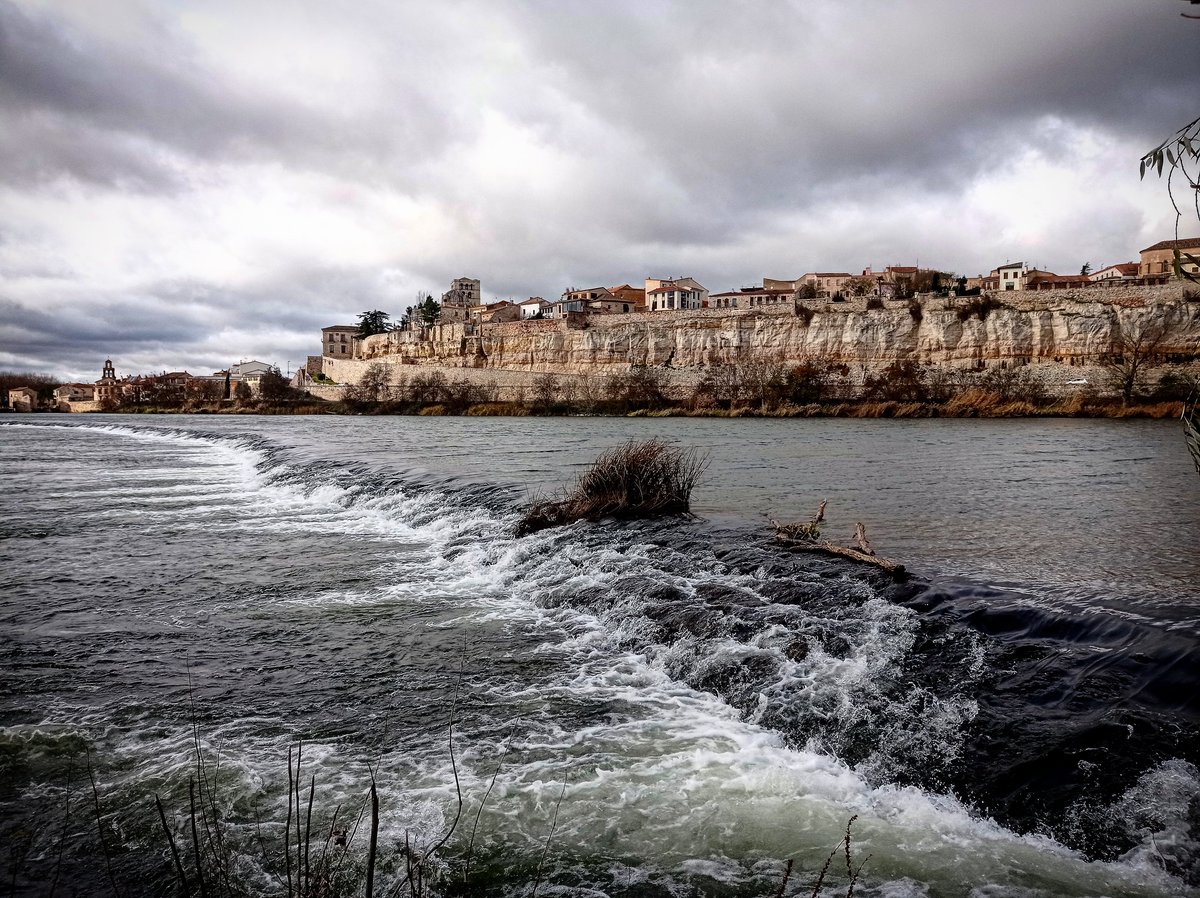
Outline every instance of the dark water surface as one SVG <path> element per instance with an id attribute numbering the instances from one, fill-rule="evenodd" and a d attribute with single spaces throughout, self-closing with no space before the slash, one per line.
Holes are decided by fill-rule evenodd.
<path id="1" fill-rule="evenodd" d="M 156 792 L 182 827 L 197 739 L 210 760 L 219 756 L 219 812 L 250 893 L 285 894 L 276 870 L 287 805 L 287 750 L 303 740 L 303 775 L 316 777 L 315 830 L 327 831 L 335 807 L 359 808 L 375 769 L 385 846 L 433 844 L 456 815 L 449 720 L 465 815 L 440 855 L 456 870 L 469 850 L 479 894 L 528 895 L 539 874 L 541 895 L 775 895 L 786 858 L 797 862 L 787 893 L 804 894 L 854 814 L 854 853 L 867 861 L 856 895 L 886 896 L 1200 895 L 1200 487 L 1177 426 L 1170 422 L 344 418 L 11 416 L 0 423 L 0 848 L 16 895 L 111 893 L 104 849 L 122 894 L 174 895 L 168 852 L 153 804 Z M 709 470 L 693 498 L 696 519 L 576 526 L 516 540 L 511 530 L 529 494 L 569 482 L 603 449 L 650 435 L 708 452 Z M 902 585 L 847 563 L 786 553 L 771 542 L 765 515 L 804 520 L 828 497 L 826 536 L 845 541 L 862 520 L 878 552 L 904 562 L 917 576 Z M 444 879 L 434 893 L 463 891 Z"/>

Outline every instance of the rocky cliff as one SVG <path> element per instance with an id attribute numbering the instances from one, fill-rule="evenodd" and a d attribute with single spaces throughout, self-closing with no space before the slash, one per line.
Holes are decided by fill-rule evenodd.
<path id="1" fill-rule="evenodd" d="M 1163 328 L 1167 332 L 1156 353 L 1163 361 L 1194 361 L 1200 357 L 1200 299 L 1175 286 L 996 295 L 981 309 L 980 298 L 926 299 L 917 304 L 889 301 L 881 308 L 867 309 L 863 299 L 850 303 L 809 302 L 813 308 L 797 308 L 790 304 L 758 310 L 706 310 L 697 312 L 596 316 L 577 321 L 539 321 L 433 327 L 422 335 L 397 332 L 366 339 L 359 359 L 486 369 L 585 374 L 612 373 L 637 365 L 657 365 L 680 369 L 696 369 L 754 359 L 793 362 L 814 358 L 833 359 L 863 371 L 880 369 L 897 360 L 912 359 L 924 364 L 977 368 L 997 363 L 1091 366 L 1122 343 Z"/>

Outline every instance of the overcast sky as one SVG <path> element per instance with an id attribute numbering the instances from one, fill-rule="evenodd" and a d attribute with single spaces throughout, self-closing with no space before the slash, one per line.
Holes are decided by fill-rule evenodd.
<path id="1" fill-rule="evenodd" d="M 714 292 L 804 273 L 912 263 L 972 275 L 1016 259 L 1065 273 L 1136 259 L 1139 249 L 1173 235 L 1174 215 L 1160 181 L 1138 179 L 1138 158 L 1200 112 L 1200 23 L 1183 20 L 1181 0 L 792 0 L 631 0 L 428 0 L 0 0 L 0 366 L 93 381 L 110 355 L 121 374 L 185 368 L 203 374 L 250 357 L 293 368 L 319 349 L 319 329 L 377 307 L 398 318 L 421 290 L 440 295 L 458 275 L 480 278 L 485 300 L 557 297 L 564 289 L 691 274 Z"/>

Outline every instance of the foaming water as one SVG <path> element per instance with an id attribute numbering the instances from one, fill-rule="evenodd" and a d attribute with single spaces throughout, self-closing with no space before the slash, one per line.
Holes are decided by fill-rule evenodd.
<path id="1" fill-rule="evenodd" d="M 303 771 L 318 782 L 317 818 L 360 805 L 373 768 L 379 784 L 386 844 L 431 844 L 455 816 L 457 773 L 471 826 L 462 825 L 446 851 L 467 852 L 497 895 L 526 890 L 556 821 L 544 878 L 573 894 L 759 894 L 779 888 L 783 857 L 818 870 L 854 815 L 854 852 L 868 860 L 861 895 L 1162 895 L 1194 893 L 1196 778 L 1194 639 L 1157 592 L 1152 614 L 1080 606 L 1085 587 L 1049 595 L 1039 580 L 982 585 L 953 568 L 903 587 L 842 564 L 784 554 L 729 513 L 689 522 L 571 527 L 518 540 L 511 536 L 521 496 L 518 478 L 462 479 L 396 462 L 364 421 L 357 453 L 321 451 L 306 422 L 234 423 L 195 428 L 127 425 L 0 427 L 13 468 L 6 480 L 3 562 L 15 575 L 3 601 L 5 686 L 0 747 L 15 772 L 0 801 L 24 821 L 78 787 L 80 749 L 92 746 L 107 812 L 119 825 L 128 864 L 169 879 L 146 808 L 147 792 L 160 790 L 179 814 L 199 746 L 219 767 L 222 801 L 252 867 L 261 831 L 276 839 L 287 804 L 287 749 L 303 740 Z M 55 829 L 31 849 L 25 884 L 36 894 Z M 481 469 L 530 464 L 522 453 L 492 451 Z M 263 867 L 256 891 L 280 891 Z"/>

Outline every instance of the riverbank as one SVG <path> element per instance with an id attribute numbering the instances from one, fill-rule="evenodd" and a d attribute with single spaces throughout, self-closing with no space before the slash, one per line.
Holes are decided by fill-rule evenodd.
<path id="1" fill-rule="evenodd" d="M 435 402 L 387 401 L 364 403 L 300 400 L 277 403 L 214 403 L 195 408 L 137 407 L 118 409 L 112 413 L 139 415 L 172 414 L 216 415 L 299 415 L 518 417 L 631 417 L 920 419 L 925 418 L 998 419 L 1042 418 L 1147 419 L 1159 420 L 1181 418 L 1184 402 L 1147 400 L 1125 403 L 1115 399 L 1085 399 L 1077 397 L 1042 405 L 1020 400 L 1006 400 L 1000 396 L 958 396 L 946 402 L 891 400 L 834 402 L 737 407 L 670 405 L 599 406 L 560 402 L 545 405 L 513 401 L 488 401 L 465 404 Z"/>

